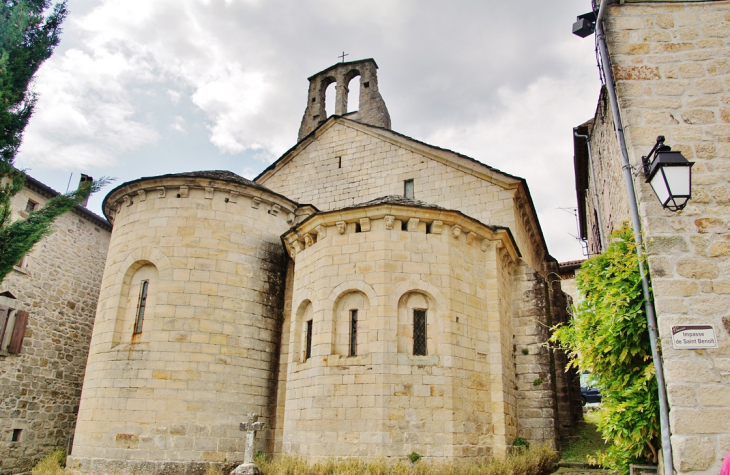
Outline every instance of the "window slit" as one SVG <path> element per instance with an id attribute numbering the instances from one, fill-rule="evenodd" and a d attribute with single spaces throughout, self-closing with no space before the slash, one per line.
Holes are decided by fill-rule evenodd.
<path id="1" fill-rule="evenodd" d="M 357 308 L 350 310 L 350 347 L 349 356 L 357 356 L 357 332 L 358 312 Z"/>
<path id="2" fill-rule="evenodd" d="M 138 334 L 142 332 L 142 326 L 144 318 L 148 291 L 149 281 L 145 279 L 141 284 L 140 296 L 139 301 L 134 331 L 134 334 Z"/>
<path id="3" fill-rule="evenodd" d="M 306 323 L 306 336 L 305 357 L 305 361 L 311 357 L 312 343 L 313 320 L 308 320 Z"/>
<path id="4" fill-rule="evenodd" d="M 414 199 L 414 179 L 404 180 L 404 196 L 405 198 Z"/>

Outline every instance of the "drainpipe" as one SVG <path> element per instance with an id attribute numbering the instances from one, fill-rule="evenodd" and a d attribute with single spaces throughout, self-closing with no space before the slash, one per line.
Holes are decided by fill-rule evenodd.
<path id="1" fill-rule="evenodd" d="M 661 436 L 665 475 L 674 475 L 670 435 L 668 406 L 662 361 L 658 351 L 657 343 L 658 339 L 656 317 L 649 288 L 648 275 L 645 270 L 642 260 L 642 231 L 632 174 L 624 134 L 610 63 L 602 21 L 605 10 L 606 0 L 601 0 L 600 6 L 596 21 L 596 40 L 600 53 L 603 72 L 610 101 L 614 123 L 621 153 L 623 173 L 628 191 L 629 203 L 637 252 L 639 259 L 639 268 L 642 279 L 642 288 L 645 301 L 644 307 L 647 319 L 653 361 L 658 385 L 659 399 Z"/>
<path id="2" fill-rule="evenodd" d="M 594 208 L 596 211 L 598 221 L 600 241 L 600 246 L 601 250 L 604 249 L 605 243 L 606 243 L 599 204 L 597 190 L 595 180 L 592 157 L 591 153 L 590 140 L 589 136 L 578 134 L 574 128 L 574 137 L 585 139 L 587 148 L 588 156 L 589 172 L 591 180 L 591 184 L 593 193 Z"/>

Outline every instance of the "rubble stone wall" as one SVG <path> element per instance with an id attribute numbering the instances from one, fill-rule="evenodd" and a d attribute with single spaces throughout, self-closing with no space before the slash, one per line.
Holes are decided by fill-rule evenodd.
<path id="1" fill-rule="evenodd" d="M 593 176 L 589 176 L 589 186 L 586 196 L 586 211 L 588 238 L 588 248 L 590 255 L 594 255 L 604 250 L 608 243 L 600 243 L 599 225 L 603 225 L 603 235 L 607 241 L 610 235 L 625 223 L 631 221 L 625 182 L 621 165 L 621 156 L 612 116 L 610 101 L 604 87 L 601 92 L 592 126 L 589 132 L 591 152 L 589 171 Z"/>
<path id="2" fill-rule="evenodd" d="M 68 212 L 54 222 L 55 231 L 37 244 L 18 267 L 9 274 L 0 285 L 0 292 L 10 292 L 15 298 L 0 297 L 0 305 L 30 312 L 21 353 L 0 356 L 0 473 L 29 471 L 35 462 L 58 447 L 67 448 L 73 435 L 102 274 L 110 237 L 109 226 L 103 221 L 90 219 L 76 212 Z M 13 219 L 23 218 L 28 199 L 42 206 L 50 197 L 26 187 L 13 198 Z M 12 442 L 13 430 L 21 430 L 18 442 Z"/>

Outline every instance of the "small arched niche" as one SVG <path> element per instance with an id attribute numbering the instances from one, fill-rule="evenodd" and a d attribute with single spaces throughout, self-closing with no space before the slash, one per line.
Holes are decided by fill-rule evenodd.
<path id="1" fill-rule="evenodd" d="M 333 353 L 344 357 L 353 356 L 363 356 L 369 353 L 369 328 L 367 316 L 369 309 L 369 301 L 366 295 L 359 291 L 347 291 L 336 300 L 334 320 L 334 346 Z"/>
<path id="2" fill-rule="evenodd" d="M 435 355 L 438 344 L 437 310 L 434 299 L 425 293 L 418 291 L 412 291 L 404 294 L 400 299 L 398 305 L 397 352 L 414 356 L 422 356 Z"/>
<path id="3" fill-rule="evenodd" d="M 313 335 L 314 331 L 313 308 L 311 301 L 305 300 L 300 305 L 296 313 L 296 319 L 294 323 L 294 341 L 293 356 L 295 362 L 306 362 L 313 354 L 314 340 Z"/>
<path id="4" fill-rule="evenodd" d="M 159 280 L 157 267 L 149 261 L 138 261 L 131 265 L 125 274 L 122 285 L 121 293 L 118 306 L 112 345 L 115 346 L 121 343 L 129 343 L 133 341 L 146 341 L 144 331 L 152 325 L 151 320 L 154 316 L 157 301 L 156 297 L 159 285 Z"/>

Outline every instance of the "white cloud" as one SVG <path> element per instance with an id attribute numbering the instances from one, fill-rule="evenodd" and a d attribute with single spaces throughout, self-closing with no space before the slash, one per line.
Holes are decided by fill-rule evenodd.
<path id="1" fill-rule="evenodd" d="M 129 92 L 125 88 L 125 82 L 140 79 L 140 63 L 127 60 L 122 54 L 101 50 L 92 55 L 77 49 L 71 49 L 43 65 L 38 74 L 35 90 L 40 93 L 40 100 L 33 118 L 26 129 L 23 149 L 23 160 L 30 165 L 61 168 L 80 167 L 112 163 L 116 154 L 153 142 L 157 139 L 157 133 L 144 124 L 134 119 L 135 112 Z"/>
<path id="2" fill-rule="evenodd" d="M 190 156 L 207 156 L 206 165 L 223 167 L 232 155 L 237 167 L 252 175 L 293 145 L 306 103 L 307 76 L 334 63 L 343 48 L 354 59 L 374 57 L 381 67 L 379 87 L 390 110 L 395 130 L 478 158 L 493 166 L 528 179 L 547 236 L 559 236 L 568 225 L 551 214 L 556 206 L 565 206 L 572 183 L 570 128 L 590 117 L 598 86 L 590 41 L 571 37 L 569 29 L 575 14 L 586 11 L 585 0 L 503 2 L 476 0 L 446 3 L 433 0 L 296 0 L 88 0 L 87 11 L 68 16 L 60 48 L 43 66 L 36 81 L 41 97 L 19 157 L 23 165 L 52 168 L 87 167 L 122 167 L 132 157 L 176 157 L 171 166 L 201 166 L 199 160 L 178 151 L 191 150 Z M 552 253 L 559 255 L 559 247 L 548 237 Z M 127 171 L 110 171 L 123 179 Z M 130 178 L 139 176 L 139 170 L 129 170 Z M 560 183 L 558 194 L 550 187 Z M 155 169 L 166 169 L 160 161 Z"/>
<path id="3" fill-rule="evenodd" d="M 185 121 L 184 117 L 180 116 L 175 116 L 172 123 L 171 122 L 170 128 L 176 131 L 184 134 L 187 132 L 185 128 Z"/>
<path id="4" fill-rule="evenodd" d="M 441 127 L 427 141 L 461 152 L 500 170 L 526 179 L 534 202 L 539 214 L 543 230 L 551 253 L 560 260 L 570 260 L 571 256 L 580 255 L 580 248 L 570 235 L 577 235 L 575 219 L 573 215 L 560 208 L 576 206 L 573 172 L 572 126 L 577 126 L 592 116 L 592 106 L 597 94 L 597 85 L 578 79 L 568 83 L 547 77 L 540 77 L 521 92 L 506 86 L 499 89 L 498 95 L 500 103 L 477 121 L 467 127 Z"/>

